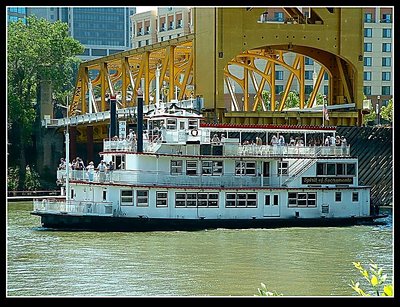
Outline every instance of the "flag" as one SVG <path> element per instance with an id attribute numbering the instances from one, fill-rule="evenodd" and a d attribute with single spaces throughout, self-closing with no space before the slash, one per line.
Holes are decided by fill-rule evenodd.
<path id="1" fill-rule="evenodd" d="M 323 115 L 325 119 L 325 120 L 329 121 L 329 116 L 327 108 L 324 102 L 323 109 Z"/>

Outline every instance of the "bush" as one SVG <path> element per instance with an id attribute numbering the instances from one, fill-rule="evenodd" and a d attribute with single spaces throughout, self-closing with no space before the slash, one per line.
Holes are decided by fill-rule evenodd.
<path id="1" fill-rule="evenodd" d="M 8 167 L 8 171 L 7 182 L 8 191 L 14 191 L 18 189 L 19 181 L 19 167 L 17 166 L 15 167 Z"/>

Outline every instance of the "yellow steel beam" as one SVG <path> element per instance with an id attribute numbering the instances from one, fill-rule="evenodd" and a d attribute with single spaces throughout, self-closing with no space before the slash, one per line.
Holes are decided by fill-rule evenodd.
<path id="1" fill-rule="evenodd" d="M 106 93 L 108 86 L 108 82 L 106 81 L 108 77 L 108 73 L 107 64 L 106 62 L 102 62 L 101 64 L 100 62 L 100 76 L 101 96 L 101 111 L 106 111 Z"/>
<path id="2" fill-rule="evenodd" d="M 167 49 L 168 49 L 169 59 L 169 101 L 173 100 L 174 99 L 175 85 L 175 75 L 174 70 L 175 68 L 174 63 L 175 59 L 174 55 L 175 47 L 174 45 L 170 45 Z"/>
<path id="3" fill-rule="evenodd" d="M 311 92 L 307 106 L 309 108 L 311 108 L 318 92 L 318 90 L 320 86 L 323 79 L 324 73 L 325 73 L 325 69 L 321 66 L 321 68 L 318 75 L 312 92 Z"/>

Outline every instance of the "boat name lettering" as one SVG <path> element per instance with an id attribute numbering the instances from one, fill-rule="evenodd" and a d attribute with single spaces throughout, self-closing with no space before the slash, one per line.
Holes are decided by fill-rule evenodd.
<path id="1" fill-rule="evenodd" d="M 353 178 L 351 177 L 302 177 L 302 184 L 353 184 Z"/>

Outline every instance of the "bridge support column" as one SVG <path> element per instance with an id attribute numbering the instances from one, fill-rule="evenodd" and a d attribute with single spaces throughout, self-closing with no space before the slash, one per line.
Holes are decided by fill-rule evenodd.
<path id="1" fill-rule="evenodd" d="M 70 157 L 71 161 L 76 158 L 77 154 L 77 131 L 76 126 L 69 126 L 70 144 Z"/>
<path id="2" fill-rule="evenodd" d="M 91 161 L 93 161 L 93 126 L 88 126 L 86 127 L 87 145 L 87 164 Z"/>

